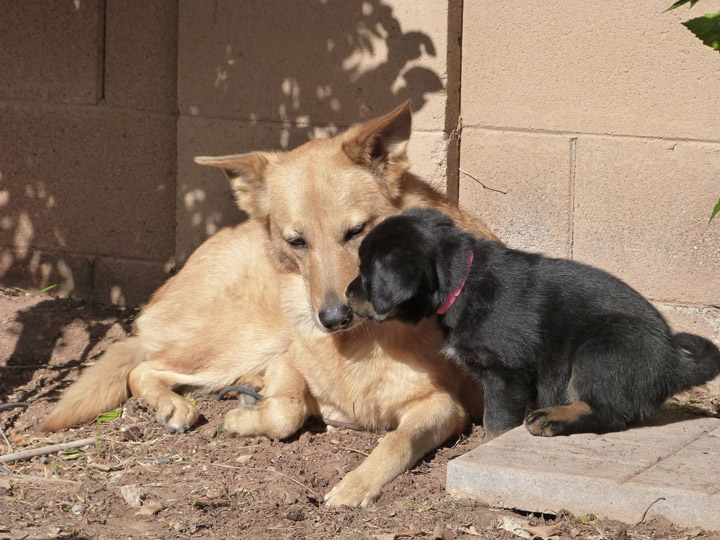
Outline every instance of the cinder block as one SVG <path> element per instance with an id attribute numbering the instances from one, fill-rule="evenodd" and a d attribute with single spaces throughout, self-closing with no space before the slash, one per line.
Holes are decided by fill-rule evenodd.
<path id="1" fill-rule="evenodd" d="M 136 307 L 146 303 L 154 292 L 167 280 L 174 267 L 171 260 L 165 263 L 111 258 L 101 258 L 96 261 L 94 269 L 94 301 L 100 303 Z"/>
<path id="2" fill-rule="evenodd" d="M 430 132 L 414 131 L 411 136 L 410 142 L 408 146 L 408 155 L 411 166 L 411 172 L 443 193 L 447 192 L 448 166 L 448 146 L 453 143 L 444 132 Z"/>
<path id="3" fill-rule="evenodd" d="M 460 20 L 459 1 L 441 2 L 427 0 L 417 1 L 289 2 L 285 0 L 247 0 L 240 3 L 228 0 L 214 2 L 193 0 L 180 2 L 178 95 L 180 113 L 185 115 L 299 123 L 346 125 L 388 112 L 408 98 L 412 98 L 416 115 L 414 128 L 425 130 L 445 130 L 449 49 L 456 70 L 459 45 L 456 31 L 448 43 L 448 22 Z M 449 81 L 456 101 L 458 77 Z"/>
<path id="4" fill-rule="evenodd" d="M 713 341 L 720 347 L 720 308 L 714 307 L 701 307 L 660 304 L 656 306 L 668 321 L 675 332 L 688 332 L 697 334 L 705 337 Z"/>
<path id="5" fill-rule="evenodd" d="M 520 0 L 505 2 L 465 2 L 463 24 L 462 116 L 465 126 L 504 127 L 606 134 L 622 134 L 720 140 L 720 123 L 707 120 L 709 111 L 720 111 L 720 93 L 716 90 L 720 72 L 719 54 L 701 43 L 681 22 L 720 9 L 720 0 L 709 0 L 692 10 L 684 8 L 665 13 L 665 5 L 654 0 L 641 0 L 630 3 L 616 1 L 603 4 L 557 0 L 531 3 Z"/>
<path id="6" fill-rule="evenodd" d="M 720 432 L 720 420 L 713 418 L 695 418 L 675 416 L 657 417 L 654 425 L 603 435 L 586 434 L 551 438 L 533 437 L 521 426 L 448 463 L 447 490 L 470 494 L 491 505 L 534 512 L 556 513 L 563 508 L 577 515 L 592 513 L 602 517 L 636 524 L 647 513 L 647 518 L 660 515 L 683 527 L 702 527 L 707 530 L 720 530 L 720 516 L 717 511 L 720 500 L 720 475 L 715 465 L 718 459 L 717 439 Z"/>
<path id="7" fill-rule="evenodd" d="M 27 252 L 35 249 L 164 261 L 173 255 L 175 212 L 175 118 L 171 115 L 127 112 L 115 109 L 53 106 L 16 106 L 4 104 L 0 108 L 0 123 L 3 127 L 3 152 L 0 156 L 0 245 Z"/>
<path id="8" fill-rule="evenodd" d="M 19 99 L 26 101 L 37 100 L 56 102 L 96 104 L 102 97 L 104 2 L 100 0 L 85 0 L 72 2 L 67 0 L 25 0 L 3 2 L 0 23 L 0 97 Z"/>
<path id="9" fill-rule="evenodd" d="M 459 183 L 459 202 L 461 207 L 487 222 L 495 233 L 511 247 L 558 256 L 568 256 L 570 243 L 570 201 L 572 141 L 567 137 L 548 135 L 514 133 L 465 128 L 461 140 L 461 169 L 479 179 L 487 187 L 508 192 L 504 194 L 484 188 L 475 179 L 461 172 Z"/>
<path id="10" fill-rule="evenodd" d="M 715 305 L 720 297 L 720 229 L 716 223 L 708 224 L 709 215 L 718 196 L 718 171 L 720 167 L 720 144 L 709 144 L 585 136 L 579 139 L 577 145 L 575 205 L 574 253 L 576 258 L 614 273 L 654 301 L 684 304 Z"/>
<path id="11" fill-rule="evenodd" d="M 7 287 L 19 287 L 30 292 L 36 292 L 54 286 L 51 290 L 53 295 L 69 295 L 76 298 L 88 299 L 92 297 L 93 285 L 92 272 L 93 262 L 91 257 L 69 253 L 49 252 L 37 250 L 23 250 L 19 251 L 9 248 L 0 248 L 0 283 Z"/>
<path id="12" fill-rule="evenodd" d="M 109 105 L 134 109 L 177 112 L 177 51 L 178 29 L 178 5 L 176 0 L 108 0 L 107 5 L 105 67 L 105 102 Z"/>

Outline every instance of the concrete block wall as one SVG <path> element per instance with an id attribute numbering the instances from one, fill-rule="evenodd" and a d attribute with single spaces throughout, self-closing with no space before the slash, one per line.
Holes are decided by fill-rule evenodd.
<path id="1" fill-rule="evenodd" d="M 457 185 L 458 139 L 455 132 L 459 111 L 461 0 L 409 3 L 398 0 L 368 0 L 288 2 L 284 0 L 149 0 L 30 0 L 22 2 L 3 2 L 0 29 L 0 283 L 34 290 L 57 284 L 55 291 L 106 302 L 136 305 L 145 301 L 173 267 L 181 264 L 202 241 L 222 226 L 242 218 L 221 171 L 196 166 L 192 157 L 295 148 L 310 138 L 333 135 L 352 123 L 388 112 L 410 97 L 416 112 L 410 150 L 414 171 L 443 190 Z"/>
<path id="2" fill-rule="evenodd" d="M 34 290 L 57 284 L 56 292 L 102 301 L 134 305 L 143 301 L 165 278 L 174 255 L 176 138 L 177 3 L 172 0 L 30 0 L 21 2 L 3 1 L 0 19 L 0 283 Z"/>
<path id="3" fill-rule="evenodd" d="M 720 56 L 682 26 L 681 21 L 720 10 L 720 0 L 704 0 L 691 10 L 684 8 L 662 13 L 672 2 L 649 0 L 597 4 L 556 0 L 532 3 L 512 0 L 497 5 L 486 2 L 464 2 L 463 27 L 461 168 L 490 187 L 508 191 L 504 194 L 485 189 L 471 176 L 460 175 L 459 198 L 461 206 L 486 219 L 510 246 L 576 259 L 604 268 L 630 283 L 656 303 L 677 328 L 695 331 L 720 341 L 720 222 L 707 223 L 720 194 L 720 95 L 716 90 L 720 74 Z"/>
<path id="4" fill-rule="evenodd" d="M 412 98 L 415 114 L 410 151 L 414 171 L 444 190 L 458 170 L 448 162 L 448 155 L 457 155 L 457 139 L 454 135 L 459 107 L 459 36 L 462 16 L 460 0 L 415 2 L 363 0 L 289 2 L 285 0 L 215 1 L 181 0 L 179 16 L 178 99 L 180 118 L 178 125 L 177 258 L 183 262 L 200 242 L 223 225 L 242 218 L 222 173 L 193 163 L 193 156 L 235 154 L 259 150 L 289 150 L 312 138 L 332 135 L 353 123 L 389 112 L 407 98 Z"/>

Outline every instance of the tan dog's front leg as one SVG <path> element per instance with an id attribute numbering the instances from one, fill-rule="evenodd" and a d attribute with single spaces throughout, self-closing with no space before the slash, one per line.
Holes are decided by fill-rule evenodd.
<path id="1" fill-rule="evenodd" d="M 188 400 L 169 389 L 180 382 L 181 377 L 168 369 L 167 365 L 157 360 L 149 360 L 141 363 L 130 372 L 128 382 L 132 395 L 142 397 L 156 412 L 156 420 L 171 433 L 182 433 L 189 429 L 198 419 L 199 413 L 195 405 Z"/>
<path id="2" fill-rule="evenodd" d="M 278 439 L 283 439 L 289 437 L 299 430 L 310 415 L 317 413 L 317 406 L 310 394 L 305 381 L 301 374 L 282 357 L 272 361 L 268 366 L 265 373 L 264 397 L 257 406 L 235 409 L 227 414 L 224 423 L 224 430 L 229 434 L 246 437 L 261 436 Z"/>
<path id="3" fill-rule="evenodd" d="M 461 431 L 467 420 L 466 413 L 453 397 L 444 393 L 436 393 L 421 401 L 415 402 L 411 408 L 405 412 L 396 430 L 387 434 L 375 449 L 358 468 L 348 473 L 324 498 L 325 504 L 329 506 L 339 506 L 343 505 L 364 507 L 375 501 L 380 495 L 383 486 L 415 464 L 422 456 L 439 445 L 452 435 Z"/>

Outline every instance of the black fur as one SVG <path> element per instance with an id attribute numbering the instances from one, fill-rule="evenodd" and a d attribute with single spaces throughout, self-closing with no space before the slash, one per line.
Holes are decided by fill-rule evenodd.
<path id="1" fill-rule="evenodd" d="M 476 238 L 456 227 L 452 219 L 435 210 L 411 209 L 383 221 L 369 233 L 360 246 L 360 274 L 347 289 L 350 305 L 357 314 L 380 321 L 392 318 L 414 323 L 437 312 L 468 272 L 468 254 L 471 250 L 474 258 L 465 286 L 450 309 L 438 319 L 446 333 L 446 353 L 464 363 L 482 381 L 485 394 L 484 427 L 490 438 L 522 423 L 528 402 L 538 408 L 527 417 L 526 426 L 535 435 L 617 431 L 645 421 L 673 393 L 708 381 L 720 373 L 720 351 L 712 342 L 696 335 L 673 334 L 660 313 L 636 291 L 607 272 L 569 260 L 555 259 L 510 249 L 494 242 Z"/>

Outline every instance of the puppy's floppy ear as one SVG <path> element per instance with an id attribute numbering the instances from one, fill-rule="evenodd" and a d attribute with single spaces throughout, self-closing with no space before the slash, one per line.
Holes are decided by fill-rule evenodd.
<path id="1" fill-rule="evenodd" d="M 201 156 L 195 157 L 195 162 L 202 165 L 222 168 L 226 175 L 235 194 L 238 206 L 252 217 L 261 219 L 267 216 L 269 210 L 266 200 L 265 177 L 265 171 L 267 167 L 275 158 L 275 154 L 264 152 L 253 152 L 245 154 L 213 157 Z"/>
<path id="2" fill-rule="evenodd" d="M 382 259 L 374 261 L 370 294 L 370 301 L 375 312 L 379 315 L 387 314 L 400 304 L 413 298 L 419 293 L 423 278 L 423 273 L 421 269 L 407 262 L 395 254 L 389 254 Z"/>
<path id="3" fill-rule="evenodd" d="M 369 168 L 377 175 L 391 200 L 397 199 L 401 192 L 401 185 L 404 175 L 409 170 L 409 162 L 407 156 L 407 145 L 410 137 L 412 120 L 411 116 L 410 99 L 389 114 L 349 128 L 343 136 L 343 142 L 342 147 L 345 154 L 356 163 Z"/>

